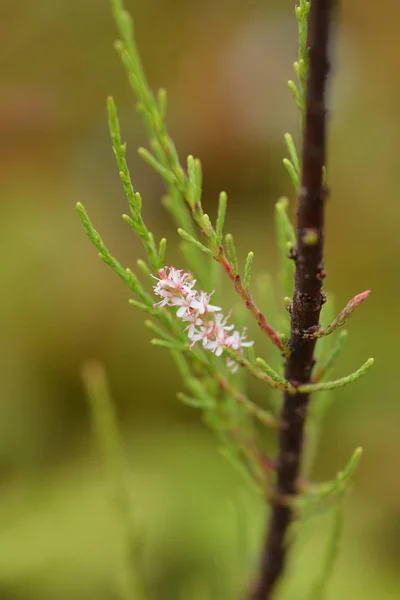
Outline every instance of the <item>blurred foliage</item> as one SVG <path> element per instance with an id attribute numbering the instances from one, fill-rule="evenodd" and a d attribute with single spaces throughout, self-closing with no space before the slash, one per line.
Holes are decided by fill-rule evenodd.
<path id="1" fill-rule="evenodd" d="M 0 1 L 3 42 L 0 105 L 1 173 L 0 270 L 4 291 L 0 299 L 2 343 L 0 347 L 0 600 L 116 598 L 113 582 L 114 535 L 102 477 L 93 448 L 80 370 L 88 358 L 100 359 L 107 368 L 131 457 L 132 493 L 148 540 L 142 562 L 156 598 L 238 599 L 256 555 L 263 509 L 254 498 L 244 496 L 229 464 L 216 456 L 214 443 L 192 412 L 177 404 L 172 364 L 160 349 L 151 348 L 141 316 L 129 307 L 124 288 L 98 259 L 84 237 L 75 213 L 75 201 L 84 201 L 115 254 L 132 266 L 143 250 L 120 217 L 126 208 L 108 137 L 104 98 L 112 92 L 118 101 L 131 170 L 144 201 L 147 221 L 157 237 L 167 234 L 171 247 L 175 231 L 158 201 L 163 189 L 159 179 L 134 151 L 145 139 L 120 63 L 111 45 L 116 36 L 107 0 Z M 372 288 L 372 296 L 351 324 L 351 343 L 344 349 L 334 376 L 354 369 L 368 352 L 377 360 L 368 378 L 341 392 L 328 414 L 322 453 L 315 475 L 323 482 L 344 464 L 356 444 L 365 450 L 346 509 L 343 548 L 327 597 L 395 599 L 400 595 L 400 482 L 397 473 L 399 407 L 397 389 L 397 310 L 400 206 L 397 198 L 398 92 L 400 73 L 397 53 L 400 6 L 395 0 L 384 0 L 380 4 L 343 0 L 339 12 L 331 95 L 329 183 L 333 193 L 328 206 L 327 253 L 327 290 L 334 289 L 338 307 L 361 289 Z M 227 189 L 230 199 L 229 228 L 235 236 L 239 256 L 255 251 L 254 270 L 277 270 L 273 229 L 273 207 L 279 195 L 292 193 L 282 162 L 284 153 L 283 132 L 294 129 L 296 116 L 286 84 L 297 48 L 292 4 L 276 0 L 228 1 L 138 0 L 126 3 L 135 17 L 138 41 L 152 86 L 169 88 L 169 125 L 182 156 L 192 153 L 202 158 L 205 176 L 204 202 L 214 219 L 219 189 Z M 307 544 L 288 586 L 287 597 L 306 597 L 325 530 L 318 518 L 307 531 Z M 160 356 L 158 378 L 148 376 L 150 356 Z M 261 388 L 255 383 L 251 394 L 262 403 Z M 234 300 L 226 283 L 226 305 Z M 251 224 L 242 221 L 252 205 Z M 256 240 L 248 237 L 253 226 L 259 233 Z"/>

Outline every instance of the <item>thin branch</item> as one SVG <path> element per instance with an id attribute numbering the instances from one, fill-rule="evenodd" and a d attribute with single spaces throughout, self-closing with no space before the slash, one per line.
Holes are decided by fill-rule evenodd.
<path id="1" fill-rule="evenodd" d="M 264 314 L 263 314 L 255 303 L 249 291 L 245 287 L 242 282 L 240 275 L 236 274 L 225 254 L 222 245 L 221 248 L 221 253 L 214 259 L 221 264 L 234 284 L 235 290 L 245 303 L 246 307 L 256 320 L 259 327 L 271 340 L 278 348 L 284 356 L 288 356 L 288 350 L 279 334 L 267 321 Z"/>
<path id="2" fill-rule="evenodd" d="M 333 322 L 328 325 L 327 327 L 323 328 L 318 327 L 315 332 L 311 333 L 306 333 L 305 337 L 309 338 L 313 338 L 317 339 L 329 335 L 337 329 L 345 324 L 347 320 L 356 309 L 367 299 L 370 294 L 370 290 L 367 290 L 357 295 L 349 301 L 345 308 L 340 312 Z"/>
<path id="3" fill-rule="evenodd" d="M 243 406 L 247 411 L 250 414 L 256 418 L 262 423 L 268 427 L 271 427 L 277 429 L 281 426 L 278 420 L 270 413 L 257 405 L 235 387 L 229 383 L 229 381 L 221 375 L 215 372 L 215 376 L 221 388 L 237 402 L 238 404 Z"/>
<path id="4" fill-rule="evenodd" d="M 343 387 L 355 382 L 361 377 L 371 368 L 374 363 L 374 359 L 370 357 L 359 369 L 353 373 L 340 379 L 326 382 L 314 383 L 300 385 L 297 389 L 299 393 L 308 394 L 315 392 L 324 391 L 328 391 Z"/>
<path id="5" fill-rule="evenodd" d="M 265 372 L 265 362 L 261 360 L 262 368 L 260 368 L 249 361 L 240 353 L 224 346 L 224 352 L 231 360 L 235 362 L 241 367 L 247 370 L 254 378 L 267 383 L 274 388 L 287 391 L 293 395 L 296 393 L 295 387 L 288 381 L 282 378 L 277 374 L 275 379 L 271 374 L 272 369 L 269 367 L 269 372 Z M 261 364 L 258 359 L 258 364 Z"/>

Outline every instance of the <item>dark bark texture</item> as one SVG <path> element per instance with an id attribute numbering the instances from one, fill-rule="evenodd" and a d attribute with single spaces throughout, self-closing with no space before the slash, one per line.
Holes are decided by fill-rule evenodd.
<path id="1" fill-rule="evenodd" d="M 313 0 L 310 13 L 308 45 L 310 49 L 307 88 L 305 123 L 302 154 L 302 174 L 297 213 L 297 246 L 292 253 L 296 264 L 294 297 L 291 309 L 291 335 L 290 340 L 291 356 L 287 359 L 285 367 L 286 378 L 295 386 L 310 382 L 314 359 L 314 351 L 316 340 L 305 337 L 306 333 L 312 333 L 318 328 L 321 308 L 324 302 L 322 283 L 325 274 L 323 260 L 324 236 L 324 207 L 327 191 L 323 188 L 322 174 L 326 161 L 326 82 L 329 69 L 328 47 L 332 0 Z M 285 424 L 280 433 L 276 488 L 272 498 L 271 513 L 258 579 L 250 596 L 251 600 L 270 600 L 277 581 L 284 570 L 288 552 L 287 541 L 288 529 L 294 518 L 293 510 L 290 505 L 290 498 L 296 494 L 297 483 L 300 472 L 305 424 L 309 399 L 309 394 L 290 395 L 285 392 L 281 420 Z"/>

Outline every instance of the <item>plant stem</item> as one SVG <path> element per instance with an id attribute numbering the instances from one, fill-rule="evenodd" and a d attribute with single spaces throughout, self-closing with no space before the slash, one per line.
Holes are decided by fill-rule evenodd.
<path id="1" fill-rule="evenodd" d="M 223 248 L 221 245 L 220 254 L 214 259 L 221 264 L 231 280 L 234 284 L 235 290 L 240 297 L 244 300 L 246 307 L 255 318 L 260 329 L 266 333 L 271 340 L 284 355 L 286 350 L 279 334 L 275 330 L 267 321 L 264 315 L 255 303 L 249 291 L 245 287 L 242 282 L 240 275 L 236 274 L 233 269 L 231 264 L 225 255 Z"/>
<path id="2" fill-rule="evenodd" d="M 302 173 L 297 212 L 297 246 L 293 254 L 296 266 L 295 275 L 295 288 L 291 312 L 291 335 L 289 345 L 292 352 L 285 365 L 285 377 L 294 387 L 310 383 L 314 359 L 315 340 L 306 336 L 318 328 L 321 308 L 323 304 L 322 281 L 325 275 L 323 264 L 324 226 L 324 207 L 327 191 L 323 185 L 322 177 L 326 151 L 326 119 L 325 92 L 327 75 L 329 70 L 328 45 L 332 0 L 313 0 L 311 8 L 308 45 L 310 49 L 306 100 L 305 123 L 302 153 Z M 272 495 L 270 520 L 258 578 L 250 596 L 251 600 L 269 600 L 286 565 L 288 552 L 287 537 L 288 529 L 294 518 L 294 511 L 289 499 L 297 493 L 297 481 L 300 473 L 305 423 L 310 394 L 290 394 L 285 391 L 281 420 L 288 426 L 280 430 L 277 470 L 276 492 Z"/>

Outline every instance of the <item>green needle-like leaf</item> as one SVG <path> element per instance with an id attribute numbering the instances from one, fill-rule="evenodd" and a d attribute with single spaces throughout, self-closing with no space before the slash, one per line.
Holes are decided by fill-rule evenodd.
<path id="1" fill-rule="evenodd" d="M 161 119 L 165 121 L 167 110 L 167 91 L 163 88 L 162 88 L 158 90 L 157 98 L 157 102 L 160 115 Z"/>
<path id="2" fill-rule="evenodd" d="M 374 358 L 371 358 L 366 361 L 367 362 L 355 372 L 350 375 L 334 381 L 324 382 L 319 383 L 311 384 L 300 385 L 297 389 L 297 393 L 311 393 L 321 391 L 327 391 L 336 389 L 353 383 L 363 376 L 372 366 L 374 362 Z"/>
<path id="3" fill-rule="evenodd" d="M 208 410 L 213 408 L 213 403 L 210 402 L 209 399 L 193 397 L 194 396 L 189 396 L 183 393 L 179 392 L 176 397 L 183 403 L 191 407 L 196 408 L 204 409 Z"/>
<path id="4" fill-rule="evenodd" d="M 167 242 L 166 238 L 162 238 L 160 241 L 159 246 L 159 252 L 158 250 L 159 256 L 159 261 L 161 265 L 164 263 L 165 257 L 166 252 Z"/>
<path id="5" fill-rule="evenodd" d="M 247 257 L 245 266 L 244 285 L 245 290 L 248 290 L 249 288 L 251 276 L 252 265 L 254 257 L 254 253 L 250 250 Z"/>
<path id="6" fill-rule="evenodd" d="M 285 297 L 292 298 L 293 294 L 294 274 L 295 266 L 294 261 L 289 258 L 289 252 L 296 242 L 296 238 L 294 230 L 287 213 L 288 203 L 288 198 L 282 198 L 276 203 L 275 218 L 281 265 L 282 296 Z"/>
<path id="7" fill-rule="evenodd" d="M 203 252 L 210 255 L 214 255 L 213 254 L 212 250 L 211 250 L 202 244 L 185 231 L 184 230 L 179 228 L 178 233 L 182 239 L 191 244 Z"/>
<path id="8" fill-rule="evenodd" d="M 287 383 L 285 379 L 278 374 L 269 364 L 265 362 L 262 358 L 258 357 L 256 360 L 257 365 L 259 365 L 264 372 L 275 381 L 278 383 L 286 384 Z"/>
<path id="9" fill-rule="evenodd" d="M 296 147 L 295 146 L 292 135 L 290 133 L 286 133 L 284 137 L 287 147 L 289 152 L 290 160 L 296 172 L 297 176 L 299 176 L 300 172 L 300 164 L 298 156 Z"/>
<path id="10" fill-rule="evenodd" d="M 151 340 L 151 344 L 154 346 L 171 350 L 185 351 L 188 350 L 189 346 L 188 344 L 182 344 L 181 342 L 177 341 L 170 341 L 163 339 L 159 339 L 155 338 Z"/>
<path id="11" fill-rule="evenodd" d="M 234 275 L 238 273 L 238 267 L 236 250 L 232 234 L 228 233 L 225 237 L 225 248 L 228 259 L 232 267 Z"/>
<path id="12" fill-rule="evenodd" d="M 218 212 L 216 226 L 217 246 L 221 245 L 223 237 L 223 231 L 226 214 L 227 206 L 227 195 L 225 192 L 221 192 L 219 198 L 218 208 Z"/>
<path id="13" fill-rule="evenodd" d="M 299 189 L 300 185 L 299 176 L 297 172 L 296 173 L 296 169 L 292 163 L 289 159 L 285 158 L 284 160 L 283 158 L 283 163 L 287 170 L 293 183 L 296 193 Z"/>
<path id="14" fill-rule="evenodd" d="M 157 172 L 164 178 L 167 183 L 174 185 L 176 182 L 176 178 L 174 174 L 160 163 L 147 149 L 142 147 L 137 150 L 142 159 L 146 162 Z"/>

